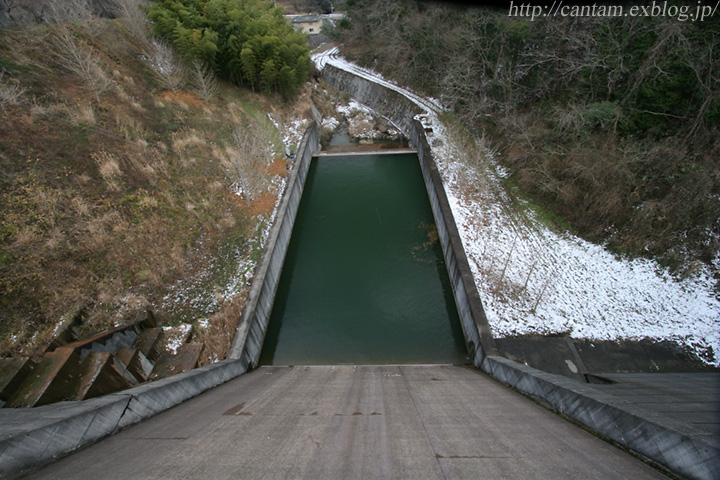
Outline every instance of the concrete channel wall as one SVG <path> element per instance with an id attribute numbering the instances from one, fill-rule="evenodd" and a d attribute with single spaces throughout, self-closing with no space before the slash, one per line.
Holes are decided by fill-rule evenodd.
<path id="1" fill-rule="evenodd" d="M 326 64 L 322 71 L 322 79 L 335 88 L 350 93 L 355 100 L 370 107 L 377 113 L 388 119 L 409 138 L 415 115 L 424 112 L 419 107 L 397 92 L 338 68 L 330 64 Z"/>
<path id="2" fill-rule="evenodd" d="M 296 155 L 295 164 L 289 177 L 285 193 L 278 208 L 277 214 L 260 261 L 256 269 L 254 280 L 228 355 L 228 359 L 239 359 L 245 367 L 250 368 L 257 365 L 259 359 L 283 266 L 286 254 L 311 161 L 314 152 L 319 151 L 319 140 L 317 124 L 313 124 L 306 132 Z"/>
<path id="3" fill-rule="evenodd" d="M 585 426 L 590 430 L 611 441 L 648 459 L 662 467 L 683 478 L 702 480 L 715 480 L 720 478 L 720 450 L 698 435 L 691 425 L 676 424 L 671 427 L 662 421 L 662 413 L 655 419 L 624 400 L 595 389 L 592 385 L 569 378 L 540 371 L 502 357 L 488 356 L 483 363 L 482 370 L 504 383 L 550 407 L 561 414 Z"/>
<path id="4" fill-rule="evenodd" d="M 420 111 L 415 104 L 398 93 L 373 82 L 327 64 L 322 71 L 322 78 L 329 84 L 350 94 L 356 99 L 390 120 L 405 133 L 417 149 L 455 297 L 469 352 L 475 366 L 501 382 L 533 398 L 611 441 L 685 478 L 709 480 L 720 478 L 720 451 L 712 445 L 685 432 L 683 426 L 672 429 L 644 416 L 632 407 L 586 384 L 558 375 L 550 374 L 518 363 L 498 355 L 447 199 L 446 194 L 422 125 L 413 118 Z"/>
<path id="5" fill-rule="evenodd" d="M 0 409 L 0 479 L 16 479 L 84 446 L 91 444 L 123 428 L 152 416 L 246 372 L 240 361 L 226 360 L 120 392 L 84 401 L 62 402 L 34 408 Z"/>
<path id="6" fill-rule="evenodd" d="M 449 277 L 452 285 L 454 296 L 470 357 L 476 367 L 480 367 L 486 355 L 497 355 L 495 344 L 475 283 L 449 203 L 442 182 L 438 169 L 421 123 L 415 119 L 411 124 L 410 141 L 416 148 L 428 195 L 431 205 Z"/>

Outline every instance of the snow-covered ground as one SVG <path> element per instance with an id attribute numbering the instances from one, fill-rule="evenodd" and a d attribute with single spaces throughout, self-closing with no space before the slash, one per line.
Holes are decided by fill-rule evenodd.
<path id="1" fill-rule="evenodd" d="M 284 148 L 289 149 L 294 154 L 306 130 L 310 124 L 310 120 L 302 118 L 296 118 L 290 119 L 289 123 L 282 125 L 281 126 L 273 115 L 268 114 L 268 117 L 273 124 L 280 133 L 282 138 Z"/>
<path id="2" fill-rule="evenodd" d="M 638 339 L 645 338 L 676 341 L 689 347 L 707 362 L 720 366 L 720 302 L 713 290 L 713 279 L 707 271 L 701 271 L 694 277 L 681 281 L 675 279 L 653 261 L 642 259 L 629 260 L 617 258 L 602 247 L 566 233 L 557 233 L 538 220 L 531 209 L 514 207 L 500 181 L 505 172 L 497 162 L 497 156 L 477 141 L 459 137 L 437 117 L 444 109 L 437 100 L 422 97 L 342 58 L 336 48 L 313 57 L 319 69 L 330 64 L 397 91 L 424 109 L 427 113 L 418 117 L 432 131 L 428 137 L 442 175 L 444 184 L 472 271 L 494 335 L 500 337 L 513 335 L 569 332 L 572 337 L 602 340 Z"/>

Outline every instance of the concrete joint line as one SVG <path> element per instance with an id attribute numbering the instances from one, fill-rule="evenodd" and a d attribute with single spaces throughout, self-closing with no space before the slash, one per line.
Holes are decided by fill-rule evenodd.
<path id="1" fill-rule="evenodd" d="M 132 395 L 128 395 L 127 398 L 127 402 L 126 400 L 125 406 L 122 412 L 114 426 L 112 431 L 114 432 L 118 430 L 123 418 L 124 418 L 130 406 L 130 403 L 133 397 Z"/>
<path id="2" fill-rule="evenodd" d="M 401 369 L 401 374 L 402 378 L 411 400 L 415 411 L 417 415 L 420 420 L 423 430 L 428 441 L 433 451 L 434 457 L 439 469 L 442 474 L 444 479 L 448 480 L 448 476 L 440 462 L 440 459 L 438 451 L 429 433 L 423 416 L 418 408 L 411 388 L 406 376 L 405 376 Z"/>

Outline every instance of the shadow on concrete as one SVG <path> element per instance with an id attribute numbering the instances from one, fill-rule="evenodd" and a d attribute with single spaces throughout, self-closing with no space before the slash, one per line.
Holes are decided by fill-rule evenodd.
<path id="1" fill-rule="evenodd" d="M 674 342 L 666 341 L 657 342 L 647 339 L 639 340 L 603 341 L 575 339 L 565 336 L 552 337 L 544 336 L 520 336 L 495 339 L 497 347 L 501 355 L 509 359 L 545 372 L 564 376 L 589 383 L 603 383 L 601 374 L 618 373 L 667 373 L 720 372 L 717 368 L 709 366 Z"/>

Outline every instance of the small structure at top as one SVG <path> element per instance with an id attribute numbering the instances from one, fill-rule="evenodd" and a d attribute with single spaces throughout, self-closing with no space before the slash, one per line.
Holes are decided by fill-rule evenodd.
<path id="1" fill-rule="evenodd" d="M 312 15 L 306 15 L 294 16 L 292 19 L 292 23 L 295 28 L 302 31 L 302 33 L 312 35 L 320 34 L 322 25 L 322 17 L 319 15 L 310 14 Z"/>

